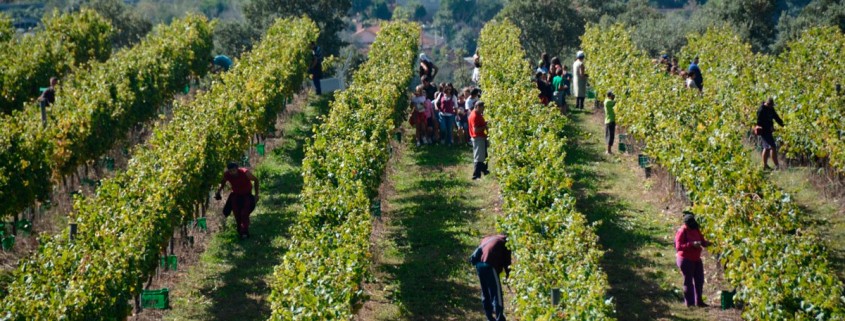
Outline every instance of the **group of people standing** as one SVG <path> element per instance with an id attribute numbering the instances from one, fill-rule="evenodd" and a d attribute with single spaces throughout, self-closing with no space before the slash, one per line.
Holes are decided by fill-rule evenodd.
<path id="1" fill-rule="evenodd" d="M 565 98 L 571 95 L 576 98 L 576 108 L 583 109 L 586 97 L 587 77 L 588 77 L 584 63 L 585 55 L 583 51 L 579 51 L 576 55 L 576 59 L 573 64 L 572 73 L 568 70 L 567 66 L 563 65 L 559 57 L 554 57 L 550 59 L 548 53 L 542 53 L 535 73 L 535 81 L 537 88 L 540 92 L 538 97 L 543 105 L 547 105 L 553 101 L 562 112 L 567 112 L 568 106 Z"/>
<path id="2" fill-rule="evenodd" d="M 415 127 L 415 138 L 416 146 L 439 144 L 450 146 L 457 143 L 458 145 L 471 144 L 473 149 L 475 167 L 472 176 L 474 180 L 489 173 L 486 162 L 487 154 L 487 125 L 483 115 L 484 107 L 484 102 L 480 100 L 481 90 L 477 86 L 477 81 L 480 76 L 480 57 L 474 57 L 476 67 L 473 72 L 473 79 L 476 85 L 466 87 L 458 91 L 453 84 L 444 82 L 435 87 L 433 80 L 439 70 L 426 54 L 422 53 L 420 57 L 419 71 L 421 84 L 415 88 L 411 102 L 411 114 L 409 120 L 410 124 Z"/>

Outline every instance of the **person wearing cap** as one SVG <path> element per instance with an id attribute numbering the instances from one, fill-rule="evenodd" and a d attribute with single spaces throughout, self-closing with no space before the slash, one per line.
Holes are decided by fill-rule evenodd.
<path id="1" fill-rule="evenodd" d="M 584 65 L 585 53 L 582 51 L 578 51 L 576 55 L 576 60 L 573 65 L 573 71 L 574 75 L 573 80 L 573 94 L 576 98 L 576 108 L 583 109 L 586 96 L 587 76 Z"/>
<path id="2" fill-rule="evenodd" d="M 605 130 L 606 150 L 606 154 L 611 154 L 614 141 L 616 125 L 615 118 L 615 94 L 611 91 L 607 91 L 607 97 L 604 102 L 605 122 L 606 132 Z"/>
<path id="3" fill-rule="evenodd" d="M 482 293 L 482 304 L 488 321 L 506 321 L 504 313 L 503 299 L 501 282 L 499 276 L 504 270 L 506 279 L 508 278 L 512 261 L 511 252 L 507 246 L 507 236 L 502 234 L 488 236 L 483 238 L 475 254 L 480 254 L 478 262 L 474 264 L 478 276 L 480 281 Z"/>
<path id="4" fill-rule="evenodd" d="M 770 155 L 773 160 L 775 168 L 779 168 L 779 164 L 777 154 L 777 148 L 773 133 L 775 120 L 782 128 L 785 124 L 774 109 L 774 102 L 772 98 L 768 98 L 767 101 L 763 102 L 757 111 L 757 121 L 755 129 L 756 134 L 761 137 L 763 150 L 762 152 L 763 166 L 765 170 L 770 170 L 773 169 L 767 165 Z"/>
<path id="5" fill-rule="evenodd" d="M 259 198 L 259 181 L 248 169 L 239 167 L 236 163 L 229 163 L 214 198 L 218 200 L 222 199 L 220 193 L 228 181 L 232 189 L 232 193 L 228 196 L 224 210 L 224 222 L 230 211 L 234 212 L 235 219 L 237 224 L 237 231 L 241 239 L 248 238 L 250 221 L 249 216 L 254 209 Z M 254 182 L 255 195 L 251 194 Z"/>
<path id="6" fill-rule="evenodd" d="M 427 76 L 429 81 L 432 81 L 438 72 L 438 68 L 434 64 L 434 63 L 425 53 L 421 53 L 419 57 L 420 59 L 420 64 L 419 73 L 420 77 Z"/>
<path id="7" fill-rule="evenodd" d="M 472 180 L 480 179 L 482 174 L 489 175 L 488 167 L 486 162 L 488 142 L 487 137 L 487 124 L 483 114 L 485 106 L 483 101 L 478 101 L 474 103 L 474 107 L 470 113 L 468 120 L 469 134 L 473 148 L 474 171 L 473 171 Z"/>
<path id="8" fill-rule="evenodd" d="M 709 306 L 702 300 L 704 278 L 703 263 L 701 257 L 702 249 L 710 245 L 701 232 L 700 227 L 693 213 L 688 211 L 684 211 L 683 221 L 684 225 L 678 230 L 675 236 L 675 248 L 677 252 L 676 263 L 682 273 L 684 280 L 683 284 L 684 300 L 687 307 L 697 306 L 704 307 Z"/>
<path id="9" fill-rule="evenodd" d="M 215 66 L 224 72 L 229 70 L 229 69 L 233 63 L 233 61 L 228 56 L 224 55 L 218 55 L 212 58 L 212 64 L 213 68 Z"/>
<path id="10" fill-rule="evenodd" d="M 701 70 L 699 66 L 699 58 L 697 55 L 689 66 L 687 72 L 688 74 L 692 75 L 694 81 L 699 91 L 703 91 L 703 76 Z"/>

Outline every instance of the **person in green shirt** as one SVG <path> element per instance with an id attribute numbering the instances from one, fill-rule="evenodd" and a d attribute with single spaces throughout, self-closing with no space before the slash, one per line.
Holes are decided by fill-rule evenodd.
<path id="1" fill-rule="evenodd" d="M 563 77 L 563 71 L 564 70 L 560 69 L 555 70 L 555 75 L 552 81 L 552 87 L 554 91 L 553 95 L 553 99 L 557 106 L 561 111 L 565 113 L 566 111 L 565 92 L 564 94 L 565 87 Z"/>
<path id="2" fill-rule="evenodd" d="M 605 122 L 606 129 L 605 133 L 606 147 L 606 154 L 611 154 L 612 148 L 614 141 L 616 125 L 615 118 L 615 96 L 612 91 L 607 92 L 607 97 L 604 102 Z"/>

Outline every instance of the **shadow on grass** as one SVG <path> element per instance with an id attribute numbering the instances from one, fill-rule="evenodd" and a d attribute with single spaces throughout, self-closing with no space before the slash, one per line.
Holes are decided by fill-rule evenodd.
<path id="1" fill-rule="evenodd" d="M 598 142 L 603 141 L 603 137 L 593 137 L 586 141 L 583 137 L 583 132 L 575 122 L 590 122 L 592 116 L 589 112 L 575 111 L 570 117 L 574 120 L 567 125 L 566 130 L 571 140 L 567 146 L 566 155 L 567 170 L 572 174 L 575 181 L 573 188 L 577 196 L 577 209 L 587 217 L 590 222 L 602 221 L 596 231 L 602 246 L 606 251 L 601 263 L 604 270 L 607 274 L 611 289 L 607 293 L 615 299 L 618 320 L 654 320 L 660 318 L 678 320 L 677 316 L 671 315 L 670 308 L 665 302 L 678 299 L 674 293 L 662 289 L 654 277 L 637 273 L 641 267 L 657 265 L 652 259 L 638 254 L 637 250 L 650 244 L 664 242 L 636 228 L 631 228 L 622 216 L 627 209 L 618 199 L 599 190 L 601 182 L 612 178 L 602 176 L 598 171 L 597 166 L 606 166 L 607 163 L 602 155 L 604 146 L 594 146 Z"/>
<path id="2" fill-rule="evenodd" d="M 266 320 L 271 313 L 269 303 L 265 298 L 271 292 L 266 276 L 271 275 L 275 266 L 279 264 L 286 249 L 281 239 L 286 237 L 288 229 L 295 221 L 298 209 L 297 203 L 303 184 L 300 168 L 304 154 L 304 147 L 311 134 L 311 126 L 317 121 L 316 117 L 326 112 L 330 96 L 323 96 L 300 113 L 293 114 L 285 125 L 283 141 L 256 167 L 256 175 L 261 178 L 263 184 L 258 206 L 251 216 L 250 239 L 240 241 L 236 232 L 234 218 L 227 219 L 226 229 L 216 236 L 213 262 L 230 265 L 230 269 L 218 276 L 218 282 L 211 282 L 199 290 L 204 297 L 213 301 L 207 313 L 213 320 Z"/>
<path id="3" fill-rule="evenodd" d="M 468 160 L 463 157 L 464 150 L 472 148 L 467 146 L 463 146 L 459 144 L 452 145 L 454 146 L 432 145 L 418 147 L 416 152 L 418 156 L 415 159 L 416 165 L 421 166 L 427 166 L 439 168 L 464 164 L 471 164 L 471 160 Z"/>
<path id="4" fill-rule="evenodd" d="M 465 244 L 467 230 L 475 223 L 478 207 L 471 205 L 469 190 L 471 185 L 467 178 L 456 178 L 450 172 L 437 170 L 437 168 L 458 164 L 464 159 L 466 152 L 458 147 L 426 147 L 405 157 L 412 157 L 412 162 L 425 165 L 417 170 L 401 173 L 396 180 L 410 182 L 398 188 L 398 197 L 393 200 L 393 225 L 401 227 L 389 235 L 404 254 L 402 265 L 383 265 L 384 271 L 391 275 L 398 287 L 394 298 L 401 303 L 409 320 L 466 320 L 469 311 L 477 312 L 478 317 L 482 315 L 478 290 L 468 285 L 462 278 L 471 267 L 466 261 L 474 246 Z"/>

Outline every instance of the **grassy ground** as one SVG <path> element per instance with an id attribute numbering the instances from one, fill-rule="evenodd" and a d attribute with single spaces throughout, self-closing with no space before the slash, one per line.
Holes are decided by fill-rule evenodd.
<path id="1" fill-rule="evenodd" d="M 597 233 L 606 252 L 602 263 L 610 281 L 609 295 L 614 297 L 619 320 L 726 320 L 738 318 L 738 311 L 721 312 L 717 308 L 691 309 L 684 306 L 682 296 L 682 278 L 675 264 L 675 251 L 673 247 L 674 232 L 682 224 L 679 212 L 682 205 L 672 201 L 667 192 L 657 187 L 658 179 L 646 179 L 642 170 L 637 165 L 636 155 L 619 155 L 614 145 L 614 155 L 604 155 L 604 131 L 603 116 L 595 115 L 590 111 L 575 111 L 571 114 L 573 122 L 570 127 L 572 141 L 567 152 L 568 169 L 576 180 L 577 207 L 592 221 L 599 222 Z M 718 274 L 715 270 L 715 260 L 705 256 L 705 299 L 711 306 L 718 307 Z"/>
<path id="2" fill-rule="evenodd" d="M 262 183 L 259 205 L 251 217 L 251 239 L 240 241 L 235 230 L 234 218 L 229 218 L 223 230 L 212 237 L 205 252 L 201 256 L 198 264 L 189 269 L 184 280 L 171 294 L 172 309 L 164 318 L 171 320 L 266 320 L 270 314 L 269 304 L 266 300 L 270 292 L 268 280 L 272 275 L 273 269 L 282 258 L 288 228 L 299 209 L 298 199 L 302 185 L 300 170 L 301 162 L 304 155 L 303 146 L 319 116 L 327 112 L 329 99 L 324 96 L 299 111 L 291 112 L 283 123 L 282 138 L 268 140 L 268 154 L 253 170 Z M 209 213 L 213 221 L 220 221 L 219 213 Z"/>
<path id="3" fill-rule="evenodd" d="M 412 147 L 412 141 L 406 140 L 391 163 L 386 182 L 382 192 L 384 215 L 374 226 L 373 243 L 374 263 L 372 277 L 365 286 L 370 298 L 359 312 L 357 320 L 483 320 L 478 278 L 466 259 L 483 236 L 495 232 L 495 220 L 499 212 L 498 189 L 492 176 L 476 181 L 471 180 L 472 165 L 471 148 L 467 146 L 432 146 Z M 495 172 L 495 164 L 490 164 L 491 172 Z M 513 298 L 506 293 L 506 299 Z"/>
<path id="4" fill-rule="evenodd" d="M 828 184 L 823 173 L 809 167 L 789 167 L 791 168 L 769 172 L 769 179 L 779 188 L 791 194 L 794 200 L 804 212 L 811 232 L 815 233 L 829 245 L 831 258 L 840 279 L 845 281 L 845 201 L 827 189 L 835 189 L 834 184 Z M 762 155 L 757 151 L 751 153 L 753 161 L 762 167 Z M 770 159 L 769 164 L 773 164 Z"/>

